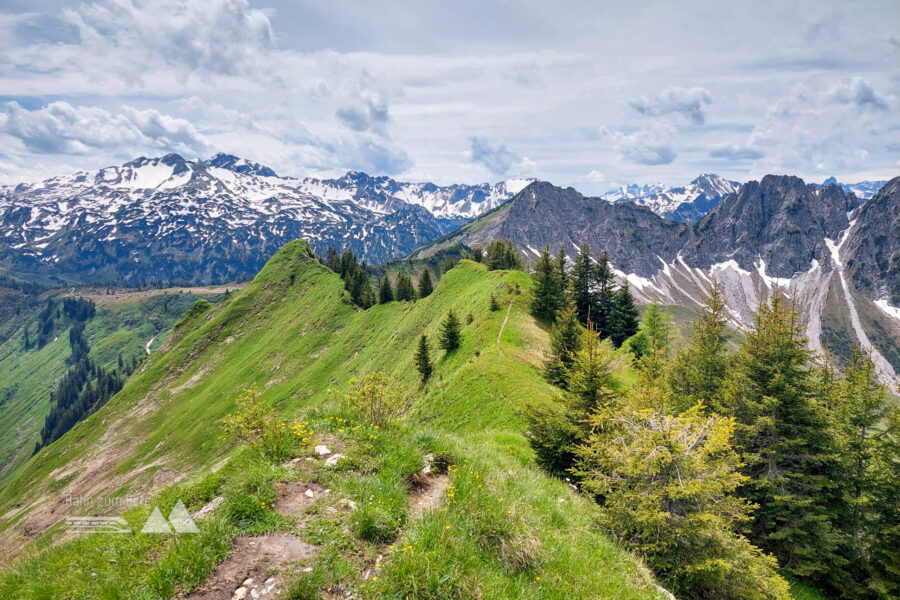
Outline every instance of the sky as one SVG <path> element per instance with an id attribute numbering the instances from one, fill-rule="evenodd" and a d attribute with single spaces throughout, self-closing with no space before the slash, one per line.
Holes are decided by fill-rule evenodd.
<path id="1" fill-rule="evenodd" d="M 176 152 L 190 159 L 224 152 L 251 159 L 290 176 L 338 176 L 349 170 L 441 184 L 491 182 L 516 177 L 535 177 L 594 194 L 628 183 L 683 184 L 709 171 L 741 182 L 783 172 L 817 183 L 832 175 L 847 183 L 900 176 L 900 4 L 897 0 L 723 1 L 431 0 L 95 0 L 75 3 L 52 0 L 1 0 L 0 5 L 0 184 L 10 184 Z"/>

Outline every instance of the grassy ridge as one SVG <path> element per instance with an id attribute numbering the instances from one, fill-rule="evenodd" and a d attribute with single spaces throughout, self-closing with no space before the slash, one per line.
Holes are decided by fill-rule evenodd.
<path id="1" fill-rule="evenodd" d="M 100 490 L 116 494 L 159 487 L 164 473 L 175 479 L 199 478 L 234 450 L 223 436 L 219 420 L 234 410 L 236 398 L 245 387 L 256 387 L 263 398 L 288 416 L 308 414 L 313 408 L 330 406 L 329 388 L 346 389 L 350 380 L 373 370 L 396 371 L 401 382 L 418 387 L 412 355 L 416 338 L 424 331 L 435 345 L 440 320 L 451 306 L 465 322 L 461 348 L 447 357 L 438 351 L 434 379 L 419 394 L 417 409 L 409 423 L 389 435 L 368 455 L 372 459 L 405 449 L 420 453 L 442 447 L 459 465 L 470 465 L 452 479 L 465 503 L 459 510 L 432 514 L 402 529 L 420 553 L 417 561 L 396 560 L 379 583 L 370 584 L 371 596 L 464 597 L 477 591 L 487 597 L 587 597 L 652 598 L 658 595 L 636 562 L 610 542 L 596 527 L 597 506 L 536 468 L 519 412 L 526 402 L 540 403 L 559 393 L 543 381 L 539 369 L 547 334 L 528 314 L 526 292 L 531 280 L 522 272 L 491 272 L 467 260 L 446 274 L 431 297 L 410 304 L 392 303 L 361 312 L 348 303 L 340 279 L 315 261 L 302 241 L 281 250 L 248 287 L 178 326 L 163 351 L 153 356 L 109 404 L 36 456 L 0 496 L 0 515 L 19 505 L 25 507 L 0 524 L 6 536 L 29 523 L 61 494 Z M 541 550 L 537 562 L 512 570 L 489 545 L 471 546 L 482 522 L 504 523 L 513 513 Z M 366 487 L 359 474 L 349 473 L 329 483 L 364 501 Z M 134 562 L 154 568 L 144 555 L 152 553 L 164 561 L 178 548 L 156 547 L 136 551 Z M 454 594 L 414 586 L 434 575 L 436 584 L 452 582 Z M 28 545 L 31 550 L 46 546 L 58 532 L 58 527 Z M 466 469 L 475 469 L 484 485 L 479 489 L 466 479 Z M 17 566 L 38 576 L 42 558 Z M 401 485 L 402 474 L 391 472 L 384 486 Z M 489 294 L 497 295 L 503 310 L 489 311 Z M 69 551 L 66 543 L 50 553 L 61 562 Z M 508 306 L 511 315 L 497 341 Z"/>

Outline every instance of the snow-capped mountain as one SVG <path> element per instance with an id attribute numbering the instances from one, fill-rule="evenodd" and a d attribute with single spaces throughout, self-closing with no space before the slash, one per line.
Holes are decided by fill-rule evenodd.
<path id="1" fill-rule="evenodd" d="M 661 183 L 654 184 L 631 184 L 617 187 L 603 194 L 603 198 L 610 202 L 615 203 L 652 195 L 667 190 L 669 187 Z"/>
<path id="2" fill-rule="evenodd" d="M 350 248 L 371 264 L 408 254 L 413 248 L 442 236 L 461 223 L 501 204 L 529 182 L 520 180 L 471 186 L 460 185 L 441 187 L 428 183 L 405 183 L 355 172 L 335 180 L 280 178 L 272 169 L 231 155 L 219 154 L 208 160 L 186 160 L 175 153 L 159 158 L 139 158 L 123 165 L 51 178 L 39 183 L 0 187 L 0 267 L 13 271 L 54 276 L 75 282 L 117 282 L 133 284 L 156 281 L 212 282 L 252 276 L 284 243 L 303 236 L 321 254 L 330 246 Z"/>
<path id="3" fill-rule="evenodd" d="M 835 177 L 830 177 L 822 183 L 823 187 L 832 184 L 837 184 L 847 193 L 853 193 L 859 198 L 863 200 L 869 200 L 888 182 L 883 180 L 879 181 L 863 181 L 855 183 L 842 183 L 837 181 Z"/>
<path id="4" fill-rule="evenodd" d="M 658 184 L 651 186 L 641 186 L 633 185 L 618 189 L 603 196 L 612 203 L 629 202 L 646 207 L 665 219 L 681 222 L 694 223 L 718 204 L 729 194 L 737 191 L 740 187 L 740 183 L 728 180 L 714 174 L 702 174 L 687 185 L 679 187 L 669 187 Z"/>

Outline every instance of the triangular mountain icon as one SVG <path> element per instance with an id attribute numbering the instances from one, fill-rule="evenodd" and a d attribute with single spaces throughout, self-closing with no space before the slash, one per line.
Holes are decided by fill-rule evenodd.
<path id="1" fill-rule="evenodd" d="M 167 522 L 162 515 L 158 507 L 155 506 L 147 522 L 141 531 L 143 533 L 152 533 L 171 534 L 172 531 Z"/>
<path id="2" fill-rule="evenodd" d="M 173 529 L 178 533 L 199 533 L 199 530 L 190 515 L 182 501 L 179 499 L 169 516 L 169 521 Z"/>

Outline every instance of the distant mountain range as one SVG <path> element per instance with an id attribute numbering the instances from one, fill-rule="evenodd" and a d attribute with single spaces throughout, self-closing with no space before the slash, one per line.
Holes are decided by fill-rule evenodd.
<path id="1" fill-rule="evenodd" d="M 823 182 L 822 186 L 826 186 L 832 184 L 837 184 L 847 193 L 854 193 L 859 199 L 867 200 L 873 197 L 887 182 L 883 180 L 877 181 L 863 181 L 856 183 L 841 183 L 837 181 L 835 177 L 829 177 Z"/>
<path id="2" fill-rule="evenodd" d="M 704 174 L 694 179 L 689 185 L 678 187 L 670 187 L 659 184 L 651 186 L 640 186 L 634 185 L 620 188 L 602 197 L 612 203 L 630 202 L 648 208 L 661 217 L 678 222 L 694 223 L 720 202 L 725 196 L 738 190 L 741 184 L 737 182 L 727 180 L 714 174 Z"/>
<path id="3" fill-rule="evenodd" d="M 477 246 L 498 238 L 510 239 L 533 262 L 545 244 L 554 250 L 561 244 L 573 258 L 581 242 L 589 242 L 595 254 L 607 250 L 621 282 L 628 282 L 637 298 L 699 308 L 714 280 L 722 285 L 734 326 L 747 327 L 758 304 L 779 288 L 794 294 L 806 319 L 811 346 L 820 349 L 825 345 L 846 357 L 853 343 L 871 351 L 885 379 L 900 393 L 900 388 L 900 276 L 900 177 L 892 179 L 867 203 L 836 184 L 822 186 L 806 183 L 794 176 L 769 176 L 747 183 L 728 195 L 695 225 L 673 222 L 634 202 L 611 203 L 585 197 L 572 188 L 560 188 L 544 182 L 533 183 L 505 205 L 478 218 L 412 256 L 422 259 L 452 245 Z"/>
<path id="4" fill-rule="evenodd" d="M 0 187 L 0 267 L 12 272 L 56 278 L 70 283 L 113 283 L 136 285 L 155 281 L 209 283 L 252 277 L 285 242 L 305 237 L 317 252 L 323 253 L 328 246 L 351 249 L 371 264 L 402 256 L 442 236 L 473 217 L 499 206 L 527 185 L 530 180 L 510 180 L 496 184 L 439 186 L 429 183 L 406 183 L 353 171 L 338 179 L 297 179 L 278 176 L 271 168 L 231 155 L 219 154 L 206 161 L 189 161 L 174 153 L 158 158 L 139 158 L 123 165 L 48 179 L 39 183 Z"/>
<path id="5" fill-rule="evenodd" d="M 604 199 L 613 203 L 630 202 L 647 207 L 660 216 L 669 220 L 686 223 L 695 223 L 716 206 L 729 194 L 740 190 L 741 183 L 725 179 L 715 174 L 703 174 L 684 186 L 676 187 L 667 186 L 659 183 L 650 185 L 633 184 L 616 188 L 602 195 Z M 822 187 L 837 183 L 846 193 L 854 193 L 859 199 L 867 200 L 874 196 L 876 192 L 888 182 L 884 181 L 865 181 L 848 184 L 838 182 L 833 176 L 824 181 Z"/>

